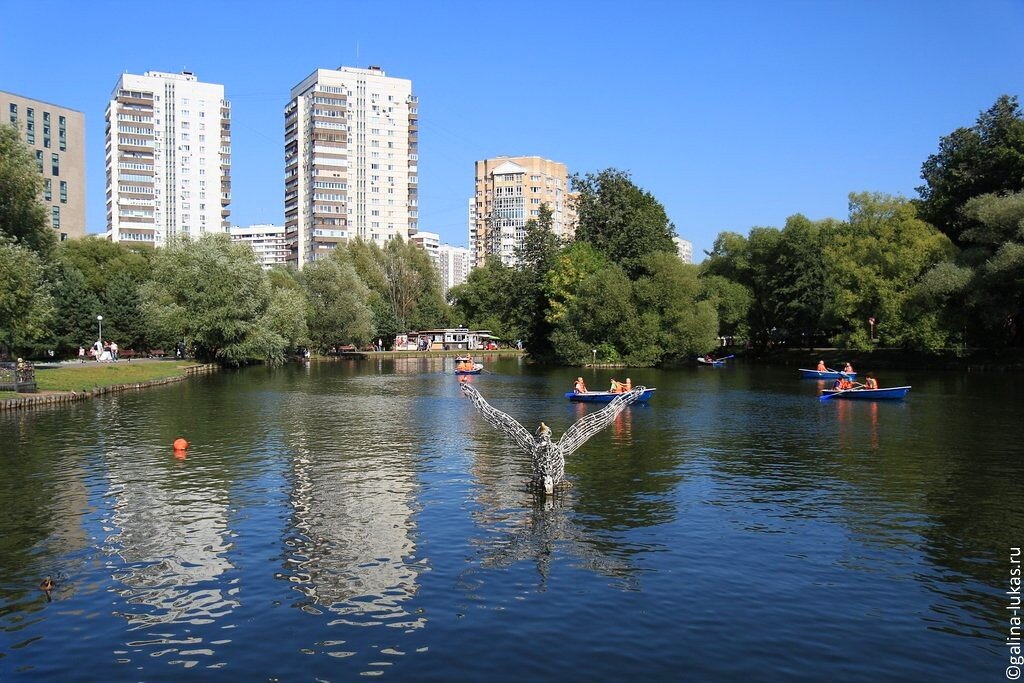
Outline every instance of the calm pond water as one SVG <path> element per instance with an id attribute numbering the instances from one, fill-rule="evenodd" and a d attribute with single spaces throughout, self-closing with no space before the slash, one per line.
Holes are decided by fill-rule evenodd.
<path id="1" fill-rule="evenodd" d="M 796 370 L 745 366 L 630 371 L 634 383 L 658 387 L 650 406 L 634 406 L 568 460 L 569 492 L 548 500 L 526 490 L 529 460 L 481 420 L 458 390 L 451 359 L 403 359 L 247 369 L 61 407 L 0 414 L 0 680 L 350 680 L 366 674 L 404 681 L 641 680 L 1003 680 L 1008 661 L 1010 548 L 1024 545 L 1022 391 L 1019 376 L 965 373 L 881 373 L 882 385 L 913 384 L 906 402 L 818 401 L 816 381 L 798 380 Z M 535 369 L 516 359 L 492 360 L 474 383 L 491 403 L 532 427 L 544 419 L 558 435 L 593 408 L 562 399 L 578 370 Z M 181 435 L 192 443 L 186 459 L 176 458 L 169 445 Z M 587 370 L 590 387 L 605 385 L 612 371 Z M 38 585 L 46 575 L 57 581 L 50 600 Z"/>

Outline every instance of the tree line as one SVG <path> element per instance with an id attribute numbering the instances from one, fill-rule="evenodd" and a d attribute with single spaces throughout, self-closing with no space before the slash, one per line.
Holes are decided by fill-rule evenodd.
<path id="1" fill-rule="evenodd" d="M 260 268 L 248 246 L 216 234 L 176 241 L 159 250 L 136 248 L 95 238 L 56 243 L 40 201 L 41 181 L 31 154 L 13 127 L 0 125 L 0 345 L 21 353 L 52 349 L 64 355 L 95 338 L 96 314 L 104 315 L 104 335 L 125 348 L 159 348 L 184 340 L 200 358 L 231 364 L 258 359 L 278 360 L 300 347 L 361 346 L 378 337 L 389 340 L 406 331 L 460 325 L 490 330 L 506 340 L 522 340 L 534 360 L 576 365 L 593 360 L 639 365 L 667 364 L 713 350 L 721 336 L 744 340 L 761 349 L 776 343 L 868 349 L 881 345 L 933 353 L 1021 345 L 1024 298 L 1024 119 L 1017 98 L 1003 95 L 969 127 L 960 128 L 940 140 L 939 149 L 922 164 L 923 183 L 914 199 L 869 192 L 850 193 L 847 218 L 814 220 L 796 213 L 781 227 L 754 227 L 746 234 L 721 232 L 701 265 L 685 264 L 675 255 L 674 228 L 660 202 L 615 168 L 571 178 L 579 222 L 571 241 L 554 236 L 550 208 L 542 205 L 537 218 L 528 222 L 513 266 L 491 257 L 443 298 L 438 274 L 424 251 L 398 238 L 381 247 L 357 239 L 298 271 Z"/>

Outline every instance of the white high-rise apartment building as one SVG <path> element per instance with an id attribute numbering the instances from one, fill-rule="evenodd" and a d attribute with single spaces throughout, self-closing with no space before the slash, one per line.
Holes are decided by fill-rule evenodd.
<path id="1" fill-rule="evenodd" d="M 465 283 L 472 268 L 472 253 L 469 248 L 442 244 L 438 248 L 438 267 L 441 277 L 443 293 L 447 294 L 452 287 Z"/>
<path id="2" fill-rule="evenodd" d="M 438 251 L 440 244 L 440 234 L 422 230 L 410 237 L 409 241 L 427 252 L 435 266 L 438 264 Z"/>
<path id="3" fill-rule="evenodd" d="M 230 104 L 224 97 L 224 85 L 199 82 L 195 75 L 186 71 L 179 74 L 150 71 L 143 75 L 123 74 L 117 83 L 106 111 L 107 226 L 109 239 L 162 246 L 177 235 L 197 237 L 206 232 L 224 232 L 229 226 L 231 148 L 230 135 Z"/>
<path id="4" fill-rule="evenodd" d="M 418 231 L 418 98 L 412 94 L 411 80 L 388 77 L 380 67 L 356 68 L 340 66 L 337 70 L 317 69 L 291 90 L 291 100 L 285 108 L 285 227 L 291 253 L 290 262 L 298 268 L 324 255 L 339 245 L 357 237 L 382 245 L 397 235 L 407 240 Z"/>
<path id="5" fill-rule="evenodd" d="M 693 247 L 691 242 L 678 236 L 673 236 L 673 240 L 676 246 L 678 257 L 685 263 L 692 263 Z"/>
<path id="6" fill-rule="evenodd" d="M 284 225 L 262 224 L 247 226 L 231 226 L 228 231 L 231 240 L 247 243 L 252 249 L 257 261 L 265 270 L 277 266 L 286 267 L 289 253 L 285 237 L 285 230 Z"/>

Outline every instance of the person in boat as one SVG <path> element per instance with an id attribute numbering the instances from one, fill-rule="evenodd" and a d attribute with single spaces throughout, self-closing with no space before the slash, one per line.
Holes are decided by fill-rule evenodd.
<path id="1" fill-rule="evenodd" d="M 850 362 L 847 362 L 844 367 L 843 372 L 849 374 L 853 374 L 854 370 Z"/>
<path id="2" fill-rule="evenodd" d="M 578 377 L 574 385 L 574 391 L 578 394 L 587 393 L 588 390 L 582 377 Z"/>
<path id="3" fill-rule="evenodd" d="M 627 378 L 623 386 L 623 393 L 628 392 L 632 390 L 632 385 L 631 378 L 627 377 Z"/>
<path id="4" fill-rule="evenodd" d="M 711 354 L 707 354 L 704 356 L 704 360 L 708 363 L 712 363 L 716 360 L 715 359 Z"/>
<path id="5" fill-rule="evenodd" d="M 817 371 L 824 372 L 828 371 L 828 370 L 823 360 L 819 360 L 816 369 Z"/>
<path id="6" fill-rule="evenodd" d="M 622 393 L 624 390 L 624 384 L 613 378 L 612 377 L 609 392 L 612 393 Z"/>
<path id="7" fill-rule="evenodd" d="M 869 389 L 879 389 L 877 379 L 873 375 L 869 374 L 866 379 L 864 386 L 864 388 Z"/>

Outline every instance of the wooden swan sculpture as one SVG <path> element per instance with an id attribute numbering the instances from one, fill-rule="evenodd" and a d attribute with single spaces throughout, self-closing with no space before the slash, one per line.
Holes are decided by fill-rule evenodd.
<path id="1" fill-rule="evenodd" d="M 542 422 L 533 435 L 515 419 L 491 406 L 472 385 L 463 382 L 461 389 L 472 401 L 485 420 L 494 427 L 507 435 L 521 449 L 531 455 L 533 464 L 532 486 L 544 489 L 545 493 L 550 494 L 557 488 L 563 488 L 569 485 L 564 478 L 565 458 L 577 450 L 595 434 L 613 422 L 622 411 L 644 393 L 646 387 L 638 386 L 614 398 L 609 404 L 600 410 L 586 415 L 568 428 L 558 442 L 552 441 L 550 428 Z"/>

